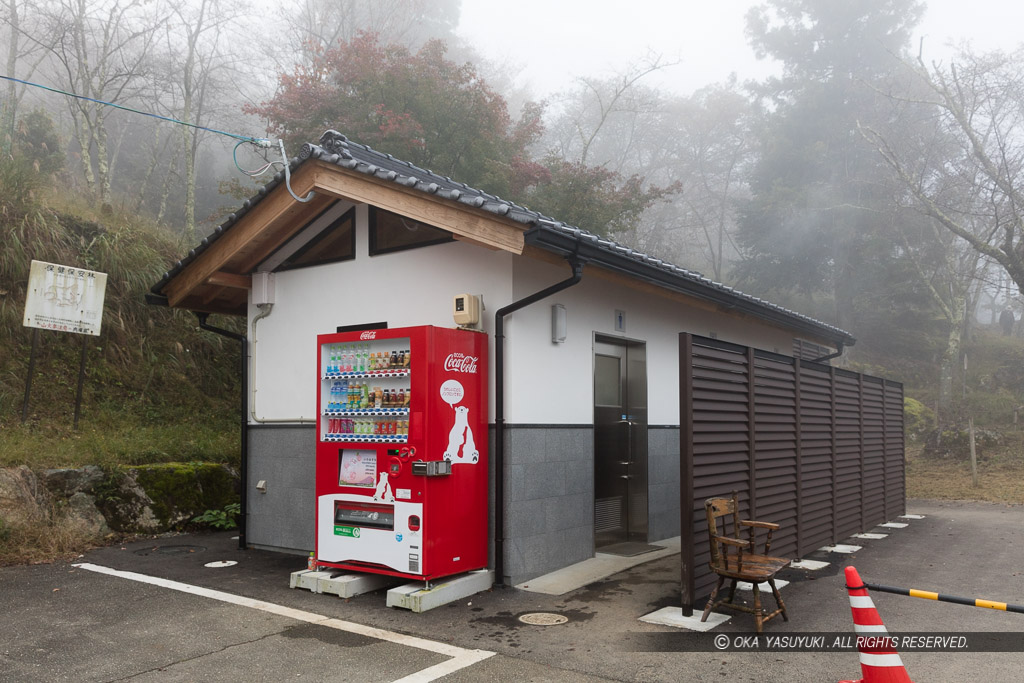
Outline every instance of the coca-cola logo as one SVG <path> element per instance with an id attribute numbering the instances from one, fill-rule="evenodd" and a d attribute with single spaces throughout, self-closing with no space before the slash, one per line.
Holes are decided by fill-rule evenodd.
<path id="1" fill-rule="evenodd" d="M 477 370 L 478 358 L 461 353 L 457 352 L 448 355 L 444 362 L 444 371 L 476 374 Z"/>
<path id="2" fill-rule="evenodd" d="M 360 340 L 372 340 L 376 338 L 376 331 L 363 331 L 360 336 Z"/>

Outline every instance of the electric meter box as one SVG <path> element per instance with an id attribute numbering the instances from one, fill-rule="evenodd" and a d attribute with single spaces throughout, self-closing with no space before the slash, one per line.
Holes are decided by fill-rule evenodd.
<path id="1" fill-rule="evenodd" d="M 483 568 L 487 566 L 488 476 L 487 335 L 471 331 L 424 326 L 319 335 L 317 339 L 318 366 L 316 468 L 316 565 L 428 580 Z"/>
<path id="2" fill-rule="evenodd" d="M 480 320 L 481 306 L 479 297 L 471 294 L 457 294 L 453 299 L 453 317 L 455 324 L 462 326 L 475 326 L 479 324 Z"/>

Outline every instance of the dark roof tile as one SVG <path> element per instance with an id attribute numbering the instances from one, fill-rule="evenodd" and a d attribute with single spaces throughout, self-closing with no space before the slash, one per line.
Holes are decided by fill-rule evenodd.
<path id="1" fill-rule="evenodd" d="M 855 339 L 845 331 L 713 281 L 699 273 L 685 269 L 604 238 L 575 226 L 570 226 L 527 208 L 451 179 L 420 168 L 411 163 L 354 142 L 336 131 L 327 131 L 317 144 L 308 143 L 302 147 L 299 156 L 287 161 L 292 171 L 309 158 L 319 158 L 347 169 L 383 178 L 401 185 L 486 210 L 539 230 L 570 237 L 578 242 L 588 243 L 608 254 L 635 264 L 634 268 L 647 268 L 671 274 L 709 294 L 709 298 L 729 303 L 753 305 L 753 315 L 762 310 L 768 318 L 799 323 L 797 327 L 807 327 L 835 340 L 839 343 L 852 344 Z M 230 227 L 284 179 L 284 173 L 280 170 L 254 197 L 248 199 L 217 228 L 209 240 L 205 240 L 151 288 L 152 293 L 160 294 L 164 286 L 199 253 Z M 542 238 L 537 244 L 545 246 Z"/>

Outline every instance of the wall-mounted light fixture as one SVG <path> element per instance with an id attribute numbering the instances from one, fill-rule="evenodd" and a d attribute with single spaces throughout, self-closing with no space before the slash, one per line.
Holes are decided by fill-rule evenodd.
<path id="1" fill-rule="evenodd" d="M 560 304 L 555 304 L 551 306 L 552 316 L 552 343 L 565 343 L 567 332 L 567 321 L 566 308 Z"/>

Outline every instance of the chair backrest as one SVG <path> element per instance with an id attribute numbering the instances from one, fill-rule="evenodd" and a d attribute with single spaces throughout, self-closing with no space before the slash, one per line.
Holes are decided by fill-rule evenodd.
<path id="1" fill-rule="evenodd" d="M 705 508 L 708 525 L 711 560 L 711 564 L 718 564 L 722 559 L 719 553 L 720 544 L 716 542 L 715 537 L 728 536 L 728 516 L 732 515 L 732 537 L 739 539 L 739 509 L 737 492 L 733 491 L 731 498 L 713 498 L 705 500 Z M 719 518 L 723 518 L 721 524 L 721 530 L 719 530 Z"/>

